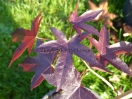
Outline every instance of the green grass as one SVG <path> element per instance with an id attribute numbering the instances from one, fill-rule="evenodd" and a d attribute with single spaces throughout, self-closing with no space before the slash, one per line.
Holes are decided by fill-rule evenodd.
<path id="1" fill-rule="evenodd" d="M 11 33 L 16 29 L 22 27 L 26 29 L 30 29 L 31 23 L 32 21 L 39 13 L 41 10 L 43 13 L 43 19 L 39 29 L 39 33 L 38 36 L 50 39 L 55 39 L 55 37 L 54 37 L 49 29 L 52 26 L 62 30 L 66 35 L 68 39 L 70 36 L 71 25 L 68 21 L 69 13 L 74 9 L 76 1 L 78 0 L 52 0 L 54 1 L 48 0 L 33 0 L 35 1 L 29 0 L 0 0 L 0 99 L 41 99 L 46 93 L 54 88 L 45 81 L 38 87 L 36 88 L 32 91 L 30 89 L 30 85 L 31 79 L 34 73 L 30 72 L 23 72 L 22 68 L 18 65 L 24 60 L 24 58 L 28 56 L 27 51 L 24 52 L 21 57 L 14 62 L 11 66 L 12 67 L 8 68 L 9 63 L 15 50 L 19 45 L 21 43 L 15 43 L 11 41 L 11 38 L 10 33 Z M 82 83 L 87 87 L 91 88 L 92 89 L 100 95 L 101 95 L 103 99 L 110 99 L 116 95 L 108 86 L 97 77 L 90 72 L 88 72 L 85 76 Z M 123 74 L 112 66 L 110 65 L 109 64 L 108 68 L 120 77 L 120 82 L 111 82 L 113 86 L 117 88 L 118 90 L 121 85 L 123 88 L 123 92 L 129 90 L 132 86 L 130 77 L 123 77 L 119 75 Z M 119 15 L 122 15 L 122 11 L 123 3 L 126 0 L 115 0 L 118 2 L 114 2 L 114 0 L 110 0 L 112 1 L 109 1 L 109 10 L 110 12 L 114 12 Z M 86 67 L 78 57 L 74 55 L 74 64 L 79 71 L 81 72 L 86 69 Z M 81 0 L 79 6 L 79 14 L 81 14 L 85 11 L 88 10 L 87 0 Z M 98 73 L 102 76 L 108 80 L 113 76 L 107 73 L 100 72 L 96 72 Z M 96 23 L 89 23 L 100 30 L 102 24 L 98 22 L 98 26 Z M 89 42 L 86 40 L 82 42 L 82 43 L 88 46 Z M 100 0 L 91 0 L 98 4 L 102 1 Z M 130 59 L 129 57 L 125 58 L 125 62 L 129 63 Z M 130 36 L 129 38 L 125 38 L 125 40 L 127 40 L 131 41 L 132 39 Z M 94 50 L 93 48 L 94 52 L 96 52 L 95 48 Z M 122 59 L 124 59 L 123 56 L 122 55 Z"/>

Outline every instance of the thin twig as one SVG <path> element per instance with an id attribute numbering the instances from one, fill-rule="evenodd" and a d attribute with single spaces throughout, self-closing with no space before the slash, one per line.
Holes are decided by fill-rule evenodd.
<path id="1" fill-rule="evenodd" d="M 36 38 L 44 40 L 50 40 L 46 38 L 41 38 L 37 36 L 36 37 Z"/>
<path id="2" fill-rule="evenodd" d="M 85 61 L 83 61 L 85 65 L 86 65 L 89 70 L 90 71 L 99 78 L 104 82 L 114 91 L 117 90 L 112 86 L 113 85 L 109 83 L 111 82 L 109 82 L 104 78 L 91 69 Z"/>
<path id="3" fill-rule="evenodd" d="M 85 75 L 89 69 L 86 69 L 83 73 L 82 72 L 80 76 L 81 78 L 81 82 L 84 76 L 82 75 Z"/>

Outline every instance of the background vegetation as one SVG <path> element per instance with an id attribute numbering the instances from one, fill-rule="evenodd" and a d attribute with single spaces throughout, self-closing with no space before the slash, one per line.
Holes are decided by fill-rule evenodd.
<path id="1" fill-rule="evenodd" d="M 43 13 L 43 19 L 40 26 L 38 36 L 50 39 L 55 39 L 55 38 L 52 34 L 49 29 L 50 26 L 55 27 L 63 31 L 67 36 L 67 38 L 70 38 L 71 34 L 71 25 L 68 21 L 68 18 L 70 13 L 75 7 L 77 0 L 23 0 L 0 0 L 0 99 L 41 99 L 43 96 L 45 94 L 54 88 L 54 87 L 50 85 L 45 81 L 38 87 L 31 91 L 30 89 L 30 85 L 31 79 L 34 73 L 30 72 L 23 72 L 22 68 L 18 65 L 23 61 L 24 58 L 28 56 L 27 51 L 24 52 L 22 56 L 18 59 L 8 68 L 9 63 L 15 50 L 18 46 L 21 43 L 16 43 L 12 42 L 10 34 L 16 29 L 22 27 L 26 29 L 30 29 L 31 23 L 32 21 L 39 13 L 41 10 Z M 116 96 L 116 93 L 111 90 L 106 84 L 93 74 L 91 72 L 87 72 L 85 76 L 82 83 L 87 87 L 90 88 L 96 92 L 104 99 L 111 99 Z M 131 81 L 132 81 L 131 77 L 127 76 L 116 69 L 113 66 L 109 65 L 106 67 L 113 72 L 115 73 L 112 75 L 110 74 L 97 71 L 96 72 L 102 76 L 110 82 L 116 89 L 119 89 L 121 85 L 122 87 L 123 92 L 124 92 L 128 90 L 132 87 Z M 123 19 L 122 10 L 125 0 L 109 0 L 109 6 L 108 8 L 109 12 L 117 14 L 121 18 Z M 84 64 L 82 62 L 77 56 L 73 56 L 74 64 L 79 71 L 81 72 L 86 68 Z M 79 9 L 79 15 L 88 10 L 88 5 L 87 0 L 80 0 Z M 124 39 L 122 35 L 123 33 L 122 29 L 121 31 L 117 30 L 117 37 L 121 40 L 127 40 L 131 41 L 132 39 L 130 36 Z M 123 58 L 121 59 L 124 61 L 129 65 L 131 61 L 131 55 L 124 55 L 119 57 Z M 101 28 L 102 24 L 103 23 L 99 22 L 97 23 L 93 22 L 88 23 L 99 29 Z M 91 0 L 98 5 L 102 0 Z M 89 46 L 89 42 L 85 39 L 82 43 Z M 118 81 L 112 80 L 110 79 L 115 77 L 120 80 Z M 97 52 L 93 47 L 93 51 L 96 53 Z M 113 43 L 112 39 L 110 43 Z"/>

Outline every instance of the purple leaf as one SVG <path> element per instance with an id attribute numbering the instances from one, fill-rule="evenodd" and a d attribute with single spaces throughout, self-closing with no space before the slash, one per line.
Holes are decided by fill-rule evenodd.
<path id="1" fill-rule="evenodd" d="M 53 61 L 54 57 L 55 55 L 56 57 L 56 53 L 51 53 L 47 54 L 41 53 L 37 53 L 38 55 L 38 57 L 29 57 L 24 60 L 20 65 L 23 67 L 24 71 L 32 71 L 36 72 L 32 79 L 31 84 L 31 89 L 32 89 L 38 86 L 44 79 L 42 75 L 41 74 L 41 73 L 48 74 L 53 73 L 53 67 L 52 69 L 51 64 L 54 60 Z M 41 44 L 43 43 L 39 40 L 37 42 L 36 48 L 37 47 Z"/>
<path id="2" fill-rule="evenodd" d="M 75 87 L 80 85 L 80 76 L 79 72 L 76 71 L 72 63 L 72 57 L 70 53 L 68 52 L 66 53 L 62 52 L 61 51 L 60 56 L 56 64 L 54 74 L 43 74 L 44 78 L 51 84 L 57 87 L 57 91 L 61 89 L 62 89 L 64 90 L 69 88 L 69 90 L 71 90 L 69 86 Z"/>
<path id="3" fill-rule="evenodd" d="M 119 70 L 120 70 L 125 73 L 126 73 L 131 76 L 132 76 L 132 73 L 126 63 L 124 62 L 120 59 L 115 57 L 114 52 L 112 56 L 112 52 L 111 54 L 107 54 L 102 56 L 103 57 L 115 67 Z"/>
<path id="4" fill-rule="evenodd" d="M 90 64 L 88 64 L 92 67 L 91 68 L 104 72 L 112 73 L 107 69 L 105 67 L 107 64 L 108 63 L 105 58 L 100 56 L 101 55 L 96 55 L 96 59 L 101 63 L 101 66 L 98 65 L 98 66 Z"/>
<path id="5" fill-rule="evenodd" d="M 77 34 L 72 37 L 68 42 L 65 42 L 66 40 L 64 42 L 62 41 L 58 42 L 58 44 L 54 41 L 52 45 L 52 43 L 49 43 L 45 45 L 45 43 L 40 45 L 36 50 L 36 52 L 39 47 L 39 49 L 44 48 L 48 46 L 49 48 L 53 46 L 54 48 L 58 48 L 59 47 L 58 45 L 60 45 L 63 50 L 60 50 L 60 55 L 57 61 L 55 66 L 54 77 L 50 77 L 56 79 L 57 79 L 56 82 L 57 83 L 53 82 L 49 82 L 52 84 L 56 83 L 57 91 L 61 89 L 65 86 L 67 86 L 68 83 L 71 83 L 69 79 L 74 79 L 74 76 L 71 75 L 74 75 L 74 72 L 73 72 L 75 69 L 72 63 L 72 54 L 74 54 L 78 56 L 87 62 L 88 62 L 95 65 L 101 65 L 96 59 L 92 51 L 88 48 L 80 44 L 81 41 L 85 38 L 86 38 L 89 33 L 82 33 L 82 36 L 81 36 Z M 57 42 L 58 40 L 58 39 L 62 40 L 64 36 L 65 39 L 65 35 L 61 31 L 56 29 L 57 28 L 51 28 L 51 30 L 55 33 L 53 33 L 56 37 L 57 35 Z M 50 80 L 52 79 L 48 78 L 50 76 L 54 76 L 52 75 L 48 75 L 48 76 L 47 78 L 45 74 L 44 76 L 48 81 L 52 81 Z M 42 52 L 41 50 L 40 52 Z M 63 51 L 64 50 L 66 51 Z"/>
<path id="6" fill-rule="evenodd" d="M 57 91 L 61 89 L 68 88 L 69 84 L 71 84 L 75 81 L 70 81 L 74 79 L 75 79 L 74 73 L 75 69 L 72 63 L 72 57 L 70 53 L 69 52 L 65 53 L 66 52 L 61 52 L 60 56 L 55 67 L 55 72 L 54 72 L 57 83 Z"/>
<path id="7" fill-rule="evenodd" d="M 94 93 L 94 92 L 87 89 L 81 86 L 79 85 L 81 85 L 80 74 L 73 68 L 74 69 L 70 72 L 69 73 L 70 76 L 67 76 L 67 79 L 61 87 L 62 91 L 63 89 L 62 93 L 56 96 L 55 99 L 99 99 L 96 93 Z M 60 79 L 59 77 L 55 77 L 54 75 L 55 73 L 51 75 L 49 74 L 43 74 L 43 75 L 47 81 L 51 84 L 55 86 L 57 86 L 57 82 L 59 78 Z M 61 68 L 58 70 L 62 70 Z"/>
<path id="8" fill-rule="evenodd" d="M 93 52 L 88 48 L 80 44 L 81 45 L 77 45 L 74 47 L 71 48 L 77 49 L 79 50 L 78 51 L 74 51 L 73 53 L 87 62 L 88 62 L 94 65 L 101 66 L 101 65 L 96 59 Z M 78 48 L 79 48 L 80 49 L 78 49 Z"/>
<path id="9" fill-rule="evenodd" d="M 77 24 L 76 26 L 91 34 L 94 34 L 100 36 L 100 34 L 97 29 L 96 29 L 92 26 L 86 25 L 88 24 L 80 23 L 82 24 Z"/>
<path id="10" fill-rule="evenodd" d="M 127 64 L 122 61 L 118 58 L 116 58 L 116 55 L 122 54 L 127 52 L 131 52 L 132 48 L 132 44 L 128 42 L 123 42 L 125 41 L 119 42 L 117 43 L 109 46 L 109 39 L 108 32 L 105 27 L 103 27 L 100 32 L 102 36 L 99 37 L 99 42 L 93 38 L 89 37 L 88 38 L 92 44 L 93 44 L 100 54 L 100 59 L 99 61 L 102 65 L 103 66 L 107 65 L 104 63 L 107 61 L 113 65 L 115 67 L 123 72 L 127 73 L 128 75 L 132 76 L 132 72 L 130 72 L 130 70 L 127 65 Z"/>
<path id="11" fill-rule="evenodd" d="M 80 24 L 86 22 L 87 22 L 96 18 L 98 14 L 102 12 L 102 10 L 90 10 L 84 13 L 80 16 L 75 19 L 74 24 Z"/>
<path id="12" fill-rule="evenodd" d="M 100 31 L 101 36 L 99 38 L 99 44 L 98 45 L 100 46 L 99 49 L 98 49 L 101 54 L 107 53 L 106 52 L 106 47 L 110 46 L 109 45 L 109 35 L 107 30 L 104 25 Z"/>
<path id="13" fill-rule="evenodd" d="M 89 33 L 94 34 L 100 36 L 99 32 L 93 27 L 85 24 L 84 23 L 94 19 L 96 18 L 98 14 L 102 12 L 102 10 L 96 10 L 98 11 L 92 10 L 90 10 L 84 13 L 80 16 L 78 16 L 77 12 L 78 8 L 78 4 L 77 2 L 76 7 L 72 13 L 70 14 L 69 21 L 70 22 L 73 24 L 73 27 L 80 36 L 81 34 L 81 29 L 85 30 L 87 32 L 91 32 Z"/>
<path id="14" fill-rule="evenodd" d="M 93 44 L 100 54 L 105 54 L 106 52 L 106 47 L 110 46 L 109 45 L 109 35 L 107 29 L 103 26 L 101 30 L 100 31 L 101 36 L 99 38 L 99 43 L 96 39 L 89 37 L 88 38 L 92 44 Z"/>
<path id="15" fill-rule="evenodd" d="M 54 34 L 57 39 L 58 43 L 66 43 L 67 41 L 66 37 L 62 31 L 60 31 L 57 29 L 50 27 L 52 28 L 50 28 L 53 34 Z"/>
<path id="16" fill-rule="evenodd" d="M 37 47 L 34 51 L 38 52 L 42 52 L 46 54 L 51 53 L 58 51 L 63 47 L 59 44 L 58 43 L 57 41 L 51 40 L 53 41 L 49 41 L 42 44 Z"/>
<path id="17" fill-rule="evenodd" d="M 78 10 L 77 12 L 78 8 L 78 3 L 77 3 L 75 8 L 73 12 L 70 13 L 69 22 L 74 22 L 78 16 Z"/>
<path id="18" fill-rule="evenodd" d="M 72 37 L 69 41 L 64 43 L 65 42 L 60 42 L 57 44 L 56 42 L 55 45 L 56 45 L 58 45 L 54 47 L 58 48 L 59 48 L 60 45 L 61 49 L 65 50 L 66 53 L 69 52 L 72 54 L 74 54 L 78 56 L 87 62 L 91 64 L 97 65 L 101 65 L 96 59 L 93 52 L 88 48 L 80 44 L 81 41 L 85 38 L 86 38 L 89 33 L 82 33 L 82 36 L 81 36 L 77 34 Z M 63 32 L 62 32 L 61 31 L 54 28 L 51 28 L 55 30 L 54 31 L 58 32 L 58 34 L 60 34 L 61 33 L 61 35 L 58 35 L 57 35 L 57 39 L 61 38 L 61 39 L 65 36 L 62 36 L 62 34 Z M 39 48 L 40 49 L 45 48 L 46 45 L 47 47 L 47 45 L 43 44 L 44 45 L 40 45 Z M 48 44 L 48 45 L 49 46 L 53 48 L 54 44 L 51 43 L 52 44 Z M 41 50 L 40 52 L 42 52 Z M 36 50 L 37 52 L 37 49 Z"/>
<path id="19" fill-rule="evenodd" d="M 98 99 L 92 92 L 83 87 L 77 87 L 79 88 L 75 88 L 77 89 L 71 92 L 73 93 L 69 93 L 71 94 L 68 99 Z M 67 93 L 68 95 L 68 90 Z"/>
<path id="20" fill-rule="evenodd" d="M 118 55 L 131 52 L 132 50 L 132 43 L 124 41 L 123 41 L 116 43 L 112 45 L 108 46 L 108 53 L 114 52 L 117 56 Z"/>
<path id="21" fill-rule="evenodd" d="M 54 72 L 53 74 L 42 74 L 42 75 L 48 82 L 50 84 L 56 87 L 57 85 L 56 77 L 54 76 Z"/>

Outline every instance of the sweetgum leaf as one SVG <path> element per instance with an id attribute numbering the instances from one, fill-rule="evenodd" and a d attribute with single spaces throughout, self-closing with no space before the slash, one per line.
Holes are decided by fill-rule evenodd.
<path id="1" fill-rule="evenodd" d="M 81 34 L 81 29 L 86 31 L 87 32 L 100 36 L 99 32 L 93 27 L 85 24 L 84 23 L 89 21 L 95 19 L 96 16 L 101 12 L 103 11 L 101 10 L 96 10 L 98 11 L 92 10 L 87 11 L 80 16 L 78 16 L 77 12 L 78 8 L 78 4 L 77 2 L 76 7 L 72 13 L 71 13 L 69 18 L 69 22 L 73 24 L 73 27 L 80 36 Z"/>
<path id="2" fill-rule="evenodd" d="M 63 43 L 67 42 L 67 39 L 63 32 L 58 30 L 58 29 L 53 28 L 51 27 L 50 29 L 57 39 L 58 43 Z"/>
<path id="3" fill-rule="evenodd" d="M 34 43 L 34 41 L 38 31 L 40 23 L 42 19 L 41 12 L 33 21 L 31 28 L 31 30 L 22 29 L 21 27 L 21 29 L 17 29 L 16 31 L 11 34 L 13 39 L 11 39 L 15 42 L 20 41 L 22 42 L 20 46 L 19 44 L 19 46 L 14 53 L 11 61 L 9 65 L 9 66 L 18 58 L 19 58 L 26 48 L 28 48 L 28 53 L 30 53 Z"/>
<path id="4" fill-rule="evenodd" d="M 85 88 L 79 85 L 81 85 L 80 75 L 73 67 L 72 65 L 73 70 L 70 72 L 69 73 L 70 76 L 67 76 L 67 79 L 69 79 L 65 82 L 64 83 L 61 87 L 62 91 L 63 90 L 61 94 L 57 95 L 54 99 L 99 99 L 92 91 L 88 90 Z M 57 82 L 59 78 L 55 77 L 55 73 L 53 74 L 42 74 L 49 83 L 57 87 Z M 70 58 L 69 61 L 71 62 Z"/>
<path id="5" fill-rule="evenodd" d="M 102 66 L 95 66 L 90 64 L 91 67 L 95 69 L 100 71 L 105 72 L 112 73 L 107 69 L 104 67 L 108 64 L 107 60 L 103 57 L 100 57 L 100 53 L 99 56 L 97 53 L 96 57 L 99 62 L 102 63 Z"/>
<path id="6" fill-rule="evenodd" d="M 73 69 L 74 66 L 72 64 L 72 57 L 70 53 L 69 52 L 65 53 L 67 52 L 62 52 L 61 51 L 60 56 L 56 64 L 55 68 L 55 72 L 54 73 L 55 77 L 57 80 L 56 79 L 57 83 L 57 91 L 63 88 L 61 87 L 64 86 L 65 86 L 69 83 L 64 83 L 66 82 L 70 80 L 68 79 L 72 79 L 70 78 L 74 79 L 72 72 L 74 68 Z"/>
<path id="7" fill-rule="evenodd" d="M 23 40 L 25 36 L 25 30 L 23 28 L 19 28 L 16 30 L 12 33 L 11 34 L 13 43 L 14 42 L 18 42 Z"/>
<path id="8" fill-rule="evenodd" d="M 20 65 L 23 67 L 24 71 L 32 71 L 36 72 L 32 79 L 31 84 L 31 89 L 32 89 L 38 86 L 44 79 L 41 74 L 44 73 L 44 74 L 48 74 L 53 73 L 53 69 L 51 65 L 54 60 L 54 57 L 56 57 L 56 52 L 47 54 L 41 53 L 37 53 L 38 55 L 38 57 L 29 57 L 24 60 Z M 36 47 L 37 47 L 42 44 L 42 41 L 38 40 L 37 43 Z"/>
<path id="9" fill-rule="evenodd" d="M 109 35 L 107 29 L 103 26 L 101 30 L 100 31 L 101 36 L 99 38 L 99 42 L 93 38 L 89 37 L 88 38 L 90 41 L 95 47 L 98 51 L 98 52 L 102 54 L 106 53 L 106 47 L 110 46 L 109 45 Z"/>
<path id="10" fill-rule="evenodd" d="M 76 6 L 73 12 L 71 12 L 69 18 L 69 22 L 74 22 L 78 16 L 78 9 L 79 3 L 77 1 Z"/>
<path id="11" fill-rule="evenodd" d="M 74 35 L 69 41 L 63 40 L 65 41 L 59 41 L 61 40 L 59 39 L 64 40 L 62 39 L 66 36 L 61 36 L 65 34 L 59 30 L 55 29 L 56 28 L 51 28 L 53 34 L 57 37 L 57 39 L 58 45 L 57 43 L 53 44 L 53 43 L 48 46 L 49 47 L 52 46 L 56 49 L 58 48 L 58 50 L 63 49 L 60 51 L 65 52 L 63 51 L 67 52 L 71 52 L 69 53 L 74 54 L 78 56 L 87 62 L 91 64 L 100 65 L 100 64 L 96 59 L 93 52 L 88 48 L 85 46 L 79 43 L 90 33 L 82 33 L 82 35 L 77 35 L 79 34 Z M 37 49 L 36 47 L 35 51 L 44 52 L 40 49 L 44 49 L 47 48 L 47 46 L 48 45 L 42 44 L 44 45 L 40 45 Z M 57 32 L 59 34 L 56 36 Z M 51 52 L 50 49 L 49 52 Z M 81 38 L 82 37 L 84 38 Z"/>
<path id="12" fill-rule="evenodd" d="M 118 55 L 131 52 L 132 50 L 132 43 L 126 41 L 122 41 L 117 43 L 116 43 L 109 46 L 108 47 L 108 51 L 109 53 L 113 52 L 117 55 Z"/>
<path id="13" fill-rule="evenodd" d="M 89 33 L 82 33 L 81 37 L 79 34 L 74 35 L 68 42 L 66 39 L 66 35 L 65 37 L 64 33 L 59 30 L 55 28 L 50 28 L 53 34 L 56 36 L 57 40 L 52 43 L 52 42 L 51 41 L 48 42 L 46 43 L 41 44 L 40 46 L 35 49 L 35 51 L 39 52 L 43 52 L 44 51 L 40 49 L 47 49 L 48 53 L 52 53 L 52 49 L 57 49 L 57 47 L 59 52 L 60 50 L 60 55 L 58 61 L 56 62 L 54 75 L 50 75 L 51 76 L 55 76 L 50 78 L 58 79 L 55 81 L 57 82 L 50 82 L 51 84 L 55 84 L 57 88 L 57 91 L 61 89 L 68 84 L 69 80 L 69 79 L 73 78 L 74 79 L 72 71 L 74 70 L 72 63 L 72 54 L 74 54 L 78 56 L 87 62 L 93 65 L 101 66 L 101 65 L 96 59 L 93 52 L 88 48 L 85 46 L 80 44 L 81 41 L 85 38 L 86 38 Z M 48 76 L 47 80 L 51 81 L 49 77 L 50 76 Z M 51 43 L 48 43 L 50 42 L 51 42 Z"/>
<path id="14" fill-rule="evenodd" d="M 97 16 L 98 14 L 102 12 L 102 10 L 90 10 L 83 13 L 83 14 L 75 19 L 76 20 L 71 23 L 76 24 L 78 24 L 90 21 L 90 20 L 94 20 Z"/>
<path id="15" fill-rule="evenodd" d="M 54 74 L 50 75 L 51 76 L 47 75 L 48 76 L 44 75 L 44 76 L 47 81 L 51 84 L 57 87 L 57 91 L 61 90 L 59 89 L 65 89 L 70 87 L 68 86 L 77 86 L 77 84 L 79 80 L 81 79 L 77 78 L 76 77 L 76 76 L 79 77 L 80 74 L 76 71 L 72 63 L 72 57 L 70 53 L 68 51 L 67 53 L 61 52 L 60 56 L 56 64 Z M 77 79 L 78 81 L 75 81 Z M 66 56 L 67 54 L 67 58 Z"/>
<path id="16" fill-rule="evenodd" d="M 68 90 L 64 91 L 61 95 L 56 98 L 57 99 L 99 99 L 99 98 L 95 96 L 92 92 L 93 91 L 90 91 L 85 88 L 80 86 L 80 87 L 73 88 L 72 90 Z"/>
<path id="17" fill-rule="evenodd" d="M 75 26 L 81 28 L 79 29 L 83 29 L 83 30 L 92 34 L 94 34 L 100 36 L 99 32 L 96 30 L 98 29 L 96 29 L 92 26 L 82 23 L 78 24 L 77 23 L 74 27 L 75 27 Z M 77 30 L 76 29 L 76 31 L 77 31 Z"/>
<path id="18" fill-rule="evenodd" d="M 111 53 L 112 54 L 108 54 L 101 56 L 103 57 L 115 67 L 119 70 L 121 70 L 123 72 L 128 74 L 128 75 L 132 76 L 132 73 L 129 68 L 127 64 L 120 59 L 121 58 L 116 57 L 114 53 L 113 54 Z"/>
<path id="19" fill-rule="evenodd" d="M 88 38 L 92 44 L 93 44 L 100 54 L 100 59 L 103 59 L 99 62 L 105 67 L 105 62 L 106 60 L 110 63 L 115 67 L 123 72 L 127 73 L 128 75 L 132 76 L 132 73 L 128 67 L 126 63 L 125 63 L 121 60 L 118 58 L 116 58 L 116 54 L 117 55 L 123 54 L 127 52 L 131 52 L 132 48 L 132 44 L 130 42 L 126 42 L 124 41 L 116 43 L 112 45 L 109 45 L 109 39 L 108 32 L 105 27 L 103 27 L 100 32 L 102 36 L 99 37 L 99 41 L 95 40 L 94 38 L 88 37 Z"/>

